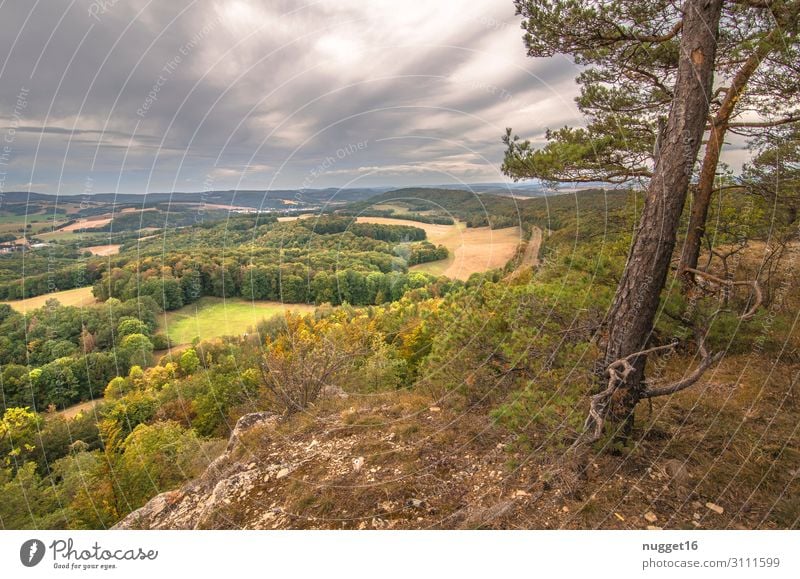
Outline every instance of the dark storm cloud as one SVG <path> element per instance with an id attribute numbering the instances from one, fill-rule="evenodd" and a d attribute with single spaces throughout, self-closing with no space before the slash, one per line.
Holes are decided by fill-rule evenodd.
<path id="1" fill-rule="evenodd" d="M 299 2 L 223 1 L 77 0 L 71 4 L 9 0 L 0 11 L 0 132 L 14 136 L 5 189 L 45 183 L 48 192 L 79 193 L 91 179 L 93 190 L 135 192 L 240 187 L 298 187 L 308 182 L 309 172 L 338 150 L 363 142 L 321 174 L 315 174 L 313 187 L 337 186 L 357 179 L 360 184 L 404 184 L 449 181 L 446 177 L 497 181 L 502 147 L 498 139 L 507 124 L 525 135 L 549 126 L 580 122 L 573 102 L 575 67 L 564 59 L 536 61 L 526 58 L 511 2 L 406 2 L 398 12 L 397 2 L 346 0 L 305 5 Z"/>

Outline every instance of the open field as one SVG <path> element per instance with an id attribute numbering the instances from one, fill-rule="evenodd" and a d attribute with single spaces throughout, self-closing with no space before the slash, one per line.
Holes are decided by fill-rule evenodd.
<path id="1" fill-rule="evenodd" d="M 447 259 L 413 266 L 412 270 L 450 277 L 455 279 L 466 280 L 474 273 L 502 267 L 513 257 L 518 245 L 522 241 L 520 229 L 516 227 L 494 230 L 488 227 L 468 228 L 461 222 L 451 225 L 427 224 L 409 220 L 375 217 L 358 217 L 357 222 L 396 225 L 407 225 L 424 229 L 430 242 L 437 245 L 444 245 L 451 254 Z"/>
<path id="2" fill-rule="evenodd" d="M 306 219 L 319 215 L 315 213 L 305 213 L 305 214 L 285 216 L 278 217 L 277 220 L 280 222 L 284 222 L 293 221 L 299 219 Z"/>
<path id="3" fill-rule="evenodd" d="M 63 215 L 58 215 L 54 218 L 53 213 L 36 213 L 25 215 L 0 215 L 0 234 L 9 233 L 19 233 L 19 229 L 23 229 L 30 234 L 38 234 L 39 232 L 48 231 L 61 226 L 66 220 Z M 31 225 L 27 229 L 26 225 Z"/>
<path id="4" fill-rule="evenodd" d="M 88 251 L 94 255 L 99 256 L 106 256 L 118 254 L 121 246 L 120 244 L 109 244 L 105 245 L 101 245 L 91 246 L 83 248 L 84 250 Z"/>
<path id="5" fill-rule="evenodd" d="M 78 306 L 82 307 L 96 303 L 96 299 L 92 293 L 92 286 L 85 287 L 55 292 L 22 300 L 5 301 L 1 303 L 9 304 L 14 309 L 22 313 L 39 308 L 45 305 L 46 301 L 50 299 L 57 299 L 62 305 L 69 306 Z"/>
<path id="6" fill-rule="evenodd" d="M 194 303 L 172 312 L 167 312 L 160 320 L 160 329 L 169 336 L 172 343 L 179 344 L 191 343 L 196 336 L 202 339 L 231 335 L 241 335 L 261 321 L 288 310 L 303 313 L 315 310 L 314 306 L 302 304 L 286 304 L 268 301 L 252 301 L 238 298 L 230 299 L 204 297 Z"/>
<path id="7" fill-rule="evenodd" d="M 36 234 L 36 237 L 45 241 L 74 241 L 91 242 L 92 240 L 91 234 L 88 234 L 81 231 L 66 231 L 59 229 L 54 230 L 50 228 L 47 230 Z"/>
<path id="8" fill-rule="evenodd" d="M 72 232 L 89 228 L 96 228 L 104 226 L 112 221 L 112 217 L 102 216 L 104 217 L 97 217 L 89 219 L 82 219 L 72 224 L 61 228 L 59 231 L 66 232 Z"/>

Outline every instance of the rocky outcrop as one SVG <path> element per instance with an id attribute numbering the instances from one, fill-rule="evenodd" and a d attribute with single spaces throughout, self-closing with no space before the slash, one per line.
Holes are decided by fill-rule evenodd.
<path id="1" fill-rule="evenodd" d="M 225 452 L 211 463 L 202 475 L 179 489 L 159 494 L 142 507 L 131 513 L 115 525 L 113 529 L 188 529 L 205 528 L 220 505 L 228 504 L 236 497 L 241 497 L 251 490 L 255 476 L 263 476 L 255 469 L 256 463 L 247 461 L 248 449 L 244 447 L 242 437 L 257 428 L 266 432 L 277 423 L 279 416 L 268 411 L 244 415 L 238 420 L 232 432 Z"/>
<path id="2" fill-rule="evenodd" d="M 502 526 L 513 510 L 525 501 L 515 494 L 510 503 L 505 499 L 518 488 L 500 475 L 507 457 L 498 440 L 489 436 L 484 419 L 462 420 L 458 441 L 439 439 L 438 434 L 454 417 L 444 409 L 420 405 L 414 394 L 398 396 L 395 404 L 382 404 L 376 399 L 361 400 L 359 406 L 348 406 L 347 398 L 331 396 L 335 401 L 327 412 L 300 413 L 285 421 L 271 413 L 248 414 L 239 420 L 231 434 L 226 450 L 198 477 L 178 489 L 162 493 L 115 525 L 116 529 L 321 529 L 454 528 L 482 528 Z"/>

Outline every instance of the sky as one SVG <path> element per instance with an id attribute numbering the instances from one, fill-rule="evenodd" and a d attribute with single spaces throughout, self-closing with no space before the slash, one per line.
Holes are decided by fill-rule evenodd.
<path id="1" fill-rule="evenodd" d="M 500 171 L 505 126 L 540 143 L 545 129 L 584 123 L 575 106 L 577 67 L 566 58 L 527 59 L 519 22 L 511 0 L 328 0 L 307 2 L 279 0 L 5 0 L 0 6 L 0 181 L 1 191 L 28 190 L 53 194 L 134 193 L 213 190 L 396 186 L 507 181 Z"/>

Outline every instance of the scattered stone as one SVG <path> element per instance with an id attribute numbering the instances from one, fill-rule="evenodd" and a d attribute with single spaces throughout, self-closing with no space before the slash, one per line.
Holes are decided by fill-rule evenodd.
<path id="1" fill-rule="evenodd" d="M 321 390 L 320 397 L 325 398 L 341 398 L 345 399 L 350 396 L 339 386 L 334 384 L 326 384 Z"/>
<path id="2" fill-rule="evenodd" d="M 433 406 L 429 408 L 430 413 L 431 412 L 440 412 L 441 410 L 441 408 L 437 406 Z"/>
<path id="3" fill-rule="evenodd" d="M 231 452 L 236 444 L 240 442 L 242 434 L 247 431 L 258 425 L 269 421 L 276 422 L 279 416 L 274 413 L 270 412 L 260 412 L 247 414 L 239 418 L 230 436 L 226 450 L 227 454 Z"/>
<path id="4" fill-rule="evenodd" d="M 648 530 L 663 530 L 662 527 L 651 525 L 649 525 L 645 528 Z"/>
<path id="5" fill-rule="evenodd" d="M 382 529 L 386 527 L 386 521 L 383 519 L 379 517 L 374 517 L 371 522 L 373 528 L 378 529 Z"/>
<path id="6" fill-rule="evenodd" d="M 569 507 L 566 505 L 565 504 L 562 508 L 562 512 L 567 513 L 570 511 Z"/>
<path id="7" fill-rule="evenodd" d="M 650 523 L 655 523 L 658 519 L 657 515 L 650 511 L 649 511 L 644 514 L 644 516 L 645 520 Z"/>
<path id="8" fill-rule="evenodd" d="M 685 484 L 691 478 L 685 463 L 676 459 L 669 459 L 664 464 L 664 470 L 670 479 L 679 484 Z"/>
<path id="9" fill-rule="evenodd" d="M 745 502 L 740 508 L 741 512 L 745 513 L 749 513 L 752 509 L 752 507 L 750 503 L 749 502 Z"/>
<path id="10" fill-rule="evenodd" d="M 513 497 L 518 498 L 525 497 L 529 497 L 530 493 L 520 489 L 514 492 Z"/>
<path id="11" fill-rule="evenodd" d="M 276 474 L 276 479 L 281 479 L 289 475 L 289 469 L 287 468 L 283 468 Z"/>
<path id="12" fill-rule="evenodd" d="M 365 462 L 365 460 L 363 456 L 357 458 L 353 460 L 353 468 L 356 472 L 360 471 L 363 466 Z"/>
<path id="13" fill-rule="evenodd" d="M 503 501 L 487 507 L 474 507 L 468 511 L 467 516 L 464 521 L 459 527 L 463 529 L 477 529 L 492 524 L 501 519 L 510 512 L 513 506 L 513 502 L 509 500 Z"/>
<path id="14" fill-rule="evenodd" d="M 693 519 L 697 521 L 699 521 L 701 517 L 702 516 L 698 513 L 696 511 L 693 515 Z"/>
<path id="15" fill-rule="evenodd" d="M 721 506 L 711 502 L 707 502 L 705 505 L 708 509 L 720 515 L 724 513 L 724 508 Z"/>
<path id="16" fill-rule="evenodd" d="M 425 504 L 423 500 L 415 498 L 411 498 L 413 499 L 409 499 L 408 504 L 414 508 L 423 508 Z"/>

